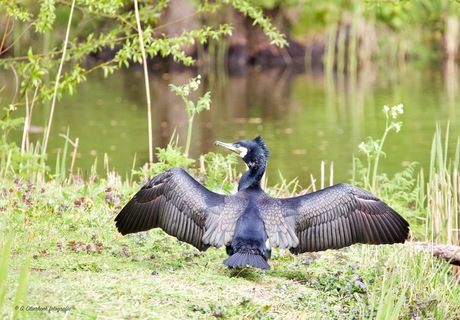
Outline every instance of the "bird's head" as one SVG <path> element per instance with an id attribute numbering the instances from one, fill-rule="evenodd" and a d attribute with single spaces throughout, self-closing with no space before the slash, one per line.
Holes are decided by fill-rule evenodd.
<path id="1" fill-rule="evenodd" d="M 265 142 L 261 136 L 257 136 L 254 140 L 240 140 L 236 142 L 232 143 L 226 143 L 218 141 L 215 142 L 215 145 L 221 146 L 231 150 L 238 154 L 248 166 L 250 168 L 257 166 L 261 166 L 265 167 L 267 161 L 269 156 L 269 151 L 267 146 L 266 146 Z"/>

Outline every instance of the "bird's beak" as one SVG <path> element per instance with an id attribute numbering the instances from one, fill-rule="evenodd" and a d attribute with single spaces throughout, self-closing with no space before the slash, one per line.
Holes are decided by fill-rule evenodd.
<path id="1" fill-rule="evenodd" d="M 231 143 L 226 143 L 218 141 L 215 141 L 214 144 L 228 149 L 237 153 L 239 153 L 237 148 Z"/>
<path id="2" fill-rule="evenodd" d="M 243 157 L 246 155 L 247 151 L 247 149 L 243 147 L 237 147 L 232 143 L 226 143 L 218 141 L 215 141 L 214 144 L 228 149 L 236 153 L 241 157 Z"/>

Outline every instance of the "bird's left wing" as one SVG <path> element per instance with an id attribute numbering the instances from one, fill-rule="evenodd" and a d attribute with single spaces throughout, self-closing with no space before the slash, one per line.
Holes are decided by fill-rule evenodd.
<path id="1" fill-rule="evenodd" d="M 203 237 L 206 232 L 213 234 L 215 228 L 221 228 L 225 221 L 220 221 L 226 196 L 211 192 L 200 184 L 181 168 L 174 168 L 157 176 L 144 185 L 138 193 L 128 202 L 115 219 L 117 228 L 123 235 L 147 230 L 158 227 L 180 240 L 188 243 L 203 251 L 211 245 L 216 246 L 222 245 L 217 241 L 203 241 Z M 206 221 L 209 216 L 213 216 L 214 226 L 209 227 Z"/>
<path id="2" fill-rule="evenodd" d="M 295 224 L 290 222 L 289 227 L 294 229 L 299 241 L 296 247 L 290 249 L 294 253 L 310 252 L 341 248 L 355 243 L 376 244 L 388 244 L 404 242 L 408 237 L 409 223 L 390 207 L 369 192 L 348 184 L 339 184 L 302 196 L 281 200 L 283 211 L 288 220 L 295 216 Z"/>

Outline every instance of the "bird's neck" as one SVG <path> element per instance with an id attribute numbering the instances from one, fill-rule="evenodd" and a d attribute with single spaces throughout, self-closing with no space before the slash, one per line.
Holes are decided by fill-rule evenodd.
<path id="1" fill-rule="evenodd" d="M 242 176 L 239 183 L 238 187 L 238 191 L 239 191 L 252 187 L 260 187 L 260 182 L 265 172 L 266 166 L 266 160 L 263 159 L 263 161 L 253 162 L 246 164 L 248 165 L 248 169 Z"/>

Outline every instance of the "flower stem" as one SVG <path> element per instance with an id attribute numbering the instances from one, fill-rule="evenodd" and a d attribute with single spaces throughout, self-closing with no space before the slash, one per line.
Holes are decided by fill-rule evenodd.
<path id="1" fill-rule="evenodd" d="M 384 142 L 385 142 L 387 134 L 391 129 L 388 124 L 389 120 L 387 116 L 386 124 L 386 128 L 379 145 L 378 150 L 376 150 L 376 155 L 374 163 L 373 171 L 372 176 L 372 189 L 375 193 L 376 189 L 376 182 L 378 166 L 381 152 L 382 152 Z"/>

